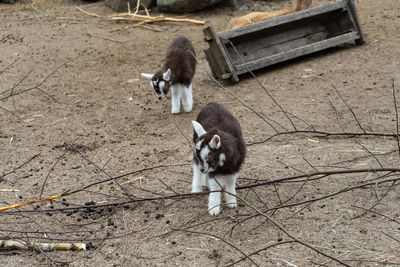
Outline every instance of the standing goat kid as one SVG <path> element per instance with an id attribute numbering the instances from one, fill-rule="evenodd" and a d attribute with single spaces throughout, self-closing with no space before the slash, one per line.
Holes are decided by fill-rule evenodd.
<path id="1" fill-rule="evenodd" d="M 208 205 L 208 210 L 211 215 L 219 215 L 221 208 L 221 193 L 217 191 L 225 190 L 225 198 L 227 206 L 231 208 L 237 208 L 235 184 L 238 177 L 240 168 L 245 158 L 246 152 L 246 145 L 243 138 L 239 122 L 228 109 L 217 103 L 210 103 L 200 111 L 196 121 L 192 121 L 194 130 L 193 139 L 195 145 L 193 159 L 193 173 L 192 192 L 202 192 L 202 186 L 207 186 L 210 190 Z"/>
<path id="2" fill-rule="evenodd" d="M 191 112 L 193 103 L 192 90 L 192 82 L 195 71 L 196 63 L 194 47 L 189 39 L 184 36 L 179 36 L 173 40 L 167 50 L 163 66 L 154 74 L 141 73 L 142 76 L 151 80 L 150 84 L 159 99 L 164 99 L 170 89 L 171 89 L 172 101 L 172 105 L 171 114 L 177 114 L 180 112 L 181 99 L 184 112 Z"/>

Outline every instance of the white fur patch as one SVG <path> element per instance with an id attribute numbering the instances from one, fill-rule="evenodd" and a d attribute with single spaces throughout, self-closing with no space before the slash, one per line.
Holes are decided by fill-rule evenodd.
<path id="1" fill-rule="evenodd" d="M 150 81 L 150 84 L 154 92 L 158 98 L 163 99 L 165 98 L 165 95 L 163 91 L 163 88 L 165 84 L 165 82 L 163 81 L 158 82 L 158 80 L 154 80 L 156 81 Z M 158 83 L 159 85 L 159 86 L 161 93 L 159 94 L 158 95 L 154 88 Z"/>
<path id="2" fill-rule="evenodd" d="M 163 90 L 165 86 L 165 82 L 164 81 L 160 81 L 159 85 L 160 91 L 164 91 Z"/>
<path id="3" fill-rule="evenodd" d="M 223 166 L 226 159 L 226 157 L 224 153 L 221 153 L 219 156 L 219 166 Z"/>
<path id="4" fill-rule="evenodd" d="M 192 124 L 195 131 L 198 136 L 199 137 L 206 133 L 206 132 L 201 124 L 196 121 L 192 121 Z"/>
<path id="5" fill-rule="evenodd" d="M 165 81 L 169 81 L 171 76 L 171 69 L 169 69 L 164 73 L 163 74 L 163 78 Z"/>
<path id="6" fill-rule="evenodd" d="M 208 173 L 214 171 L 214 169 L 213 168 L 209 166 L 207 161 L 209 156 L 210 150 L 211 149 L 207 146 L 205 146 L 201 149 L 200 154 L 200 155 L 203 165 L 204 169 L 204 173 Z"/>
<path id="7" fill-rule="evenodd" d="M 210 148 L 213 149 L 219 149 L 221 146 L 221 140 L 219 136 L 218 135 L 214 135 L 212 139 L 209 144 Z"/>
<path id="8" fill-rule="evenodd" d="M 201 145 L 204 140 L 199 141 L 196 145 L 196 149 L 199 150 L 200 150 L 201 146 Z"/>
<path id="9" fill-rule="evenodd" d="M 144 78 L 151 79 L 152 79 L 152 78 L 154 74 L 142 73 L 141 74 Z"/>

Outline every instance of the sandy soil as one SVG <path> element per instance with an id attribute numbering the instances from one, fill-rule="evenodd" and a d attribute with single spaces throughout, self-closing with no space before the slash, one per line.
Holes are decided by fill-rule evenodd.
<path id="1" fill-rule="evenodd" d="M 64 252 L 0 251 L 0 266 L 19 266 L 68 263 L 74 266 L 226 266 L 258 250 L 262 251 L 241 262 L 237 266 L 335 266 L 340 264 L 298 243 L 284 243 L 292 239 L 264 216 L 256 214 L 255 208 L 275 220 L 288 232 L 323 252 L 354 266 L 400 266 L 400 193 L 396 176 L 383 172 L 350 173 L 293 182 L 281 182 L 238 191 L 240 206 L 235 210 L 224 208 L 219 216 L 211 217 L 207 212 L 207 195 L 186 198 L 168 196 L 189 193 L 191 180 L 190 148 L 185 137 L 191 134 L 191 121 L 210 100 L 222 103 L 239 118 L 247 144 L 264 140 L 277 132 L 212 80 L 203 51 L 208 46 L 203 40 L 202 26 L 190 24 L 164 23 L 136 27 L 133 23 L 117 23 L 88 16 L 75 9 L 77 5 L 90 12 L 105 15 L 113 13 L 102 2 L 90 3 L 45 0 L 34 3 L 0 4 L 0 195 L 0 206 L 7 206 L 75 190 L 79 192 L 47 202 L 30 205 L 0 213 L 0 239 L 13 239 L 35 242 L 90 242 L 94 247 L 84 252 Z M 399 95 L 400 8 L 399 1 L 356 0 L 357 6 L 366 41 L 361 47 L 349 44 L 256 72 L 258 79 L 284 110 L 290 113 L 297 130 L 317 130 L 329 132 L 367 132 L 392 134 L 396 132 L 396 119 L 391 81 Z M 281 134 L 264 143 L 251 146 L 237 186 L 315 171 L 368 169 L 400 166 L 396 138 L 373 136 L 322 137 L 314 134 Z M 146 80 L 140 77 L 140 72 L 154 72 L 159 68 L 167 46 L 174 37 L 183 34 L 192 39 L 199 61 L 194 81 L 194 107 L 191 113 L 170 115 L 170 100 L 158 101 Z M 226 88 L 257 112 L 281 125 L 274 124 L 278 132 L 293 131 L 293 126 L 254 78 L 245 75 L 238 84 L 222 83 Z M 221 32 L 231 17 L 253 10 L 274 10 L 289 4 L 285 1 L 246 1 L 237 10 L 222 6 L 186 16 L 195 19 L 205 20 Z M 329 197 L 333 193 L 364 183 L 374 183 Z M 313 7 L 334 1 L 314 0 Z M 282 203 L 297 204 L 276 210 Z M 332 85 L 337 88 L 346 104 L 341 99 Z M 277 246 L 261 250 L 277 242 Z M 365 213 L 361 208 L 372 209 Z"/>

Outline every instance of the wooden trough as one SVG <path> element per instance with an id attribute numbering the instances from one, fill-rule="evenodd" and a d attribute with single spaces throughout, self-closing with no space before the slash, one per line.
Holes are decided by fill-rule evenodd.
<path id="1" fill-rule="evenodd" d="M 204 51 L 207 60 L 214 76 L 220 79 L 230 79 L 235 82 L 239 82 L 239 75 L 281 62 L 312 53 L 348 42 L 354 41 L 358 45 L 363 43 L 363 36 L 353 0 L 342 0 L 338 2 L 297 12 L 235 29 L 216 33 L 212 26 L 204 28 L 205 41 L 209 43 L 209 48 Z"/>

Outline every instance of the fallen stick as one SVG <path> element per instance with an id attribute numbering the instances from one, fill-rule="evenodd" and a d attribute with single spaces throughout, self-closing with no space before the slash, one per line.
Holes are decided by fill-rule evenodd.
<path id="1" fill-rule="evenodd" d="M 205 24 L 205 21 L 203 21 L 191 19 L 181 18 L 183 19 L 177 18 L 165 17 L 161 15 L 157 17 L 151 17 L 146 11 L 147 15 L 141 15 L 134 13 L 124 13 L 116 14 L 108 16 L 102 16 L 94 13 L 88 12 L 77 6 L 76 8 L 81 12 L 87 15 L 91 16 L 108 20 L 117 21 L 128 21 L 139 22 L 142 24 L 146 23 L 163 22 L 183 22 L 196 24 L 203 25 Z"/>
<path id="2" fill-rule="evenodd" d="M 26 243 L 14 240 L 1 240 L 0 243 L 0 249 L 15 250 L 32 250 L 39 249 L 39 250 L 48 252 L 49 251 L 76 251 L 85 250 L 86 252 L 86 243 L 33 243 L 28 245 Z"/>
<path id="3" fill-rule="evenodd" d="M 34 200 L 22 203 L 20 203 L 4 207 L 0 208 L 0 211 L 8 210 L 9 209 L 17 208 L 29 205 L 36 203 L 42 202 L 49 201 L 68 195 L 68 193 L 67 193 L 65 194 L 64 194 L 52 196 L 45 198 Z M 0 246 L 1 248 L 1 244 Z"/>

